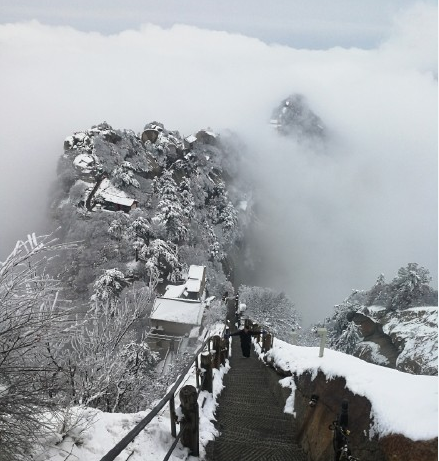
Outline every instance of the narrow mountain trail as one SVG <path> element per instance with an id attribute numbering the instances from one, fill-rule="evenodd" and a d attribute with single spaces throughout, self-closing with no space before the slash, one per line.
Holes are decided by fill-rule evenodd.
<path id="1" fill-rule="evenodd" d="M 209 443 L 206 448 L 206 461 L 306 461 L 307 457 L 295 442 L 295 424 L 292 415 L 283 412 L 285 402 L 280 390 L 280 385 L 276 382 L 280 379 L 275 371 L 265 365 L 258 359 L 253 350 L 250 358 L 242 358 L 239 337 L 232 337 L 232 353 L 229 357 L 231 368 L 224 378 L 224 388 L 218 400 L 217 425 L 220 435 L 215 441 Z"/>

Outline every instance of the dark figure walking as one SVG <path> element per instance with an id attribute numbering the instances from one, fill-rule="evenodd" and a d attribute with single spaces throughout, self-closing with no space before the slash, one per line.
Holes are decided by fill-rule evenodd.
<path id="1" fill-rule="evenodd" d="M 254 336 L 258 336 L 261 334 L 265 334 L 265 331 L 250 331 L 245 325 L 243 329 L 228 335 L 226 336 L 240 336 L 241 348 L 243 356 L 243 357 L 248 358 L 250 357 L 251 343 L 251 337 Z"/>

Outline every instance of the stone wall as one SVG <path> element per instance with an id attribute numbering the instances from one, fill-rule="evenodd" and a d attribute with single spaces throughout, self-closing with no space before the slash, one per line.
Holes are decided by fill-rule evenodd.
<path id="1" fill-rule="evenodd" d="M 363 461 L 438 461 L 438 438 L 424 442 L 416 442 L 399 435 L 386 436 L 380 439 L 376 436 L 370 438 L 369 433 L 372 422 L 370 417 L 371 411 L 371 403 L 364 397 L 354 394 L 347 389 L 345 379 L 338 377 L 329 381 L 323 373 L 319 372 L 314 380 L 308 372 L 294 379 L 297 387 L 295 394 L 295 405 L 296 421 L 298 432 L 298 440 L 307 454 L 310 461 L 326 461 L 334 459 L 332 440 L 333 434 L 329 426 L 337 417 L 340 412 L 342 399 L 346 399 L 349 403 L 349 421 L 348 426 L 351 432 L 349 439 L 352 455 Z M 319 397 L 316 405 L 312 408 L 309 403 L 312 393 Z"/>

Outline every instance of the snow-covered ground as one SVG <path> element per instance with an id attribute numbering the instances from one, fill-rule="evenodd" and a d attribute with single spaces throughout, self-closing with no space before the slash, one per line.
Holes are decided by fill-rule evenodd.
<path id="1" fill-rule="evenodd" d="M 74 407 L 69 414 L 71 428 L 66 431 L 62 426 L 62 422 L 53 422 L 53 433 L 44 443 L 45 449 L 34 457 L 34 461 L 98 461 L 143 419 L 147 416 L 150 410 L 130 414 L 116 413 L 106 413 L 92 408 Z M 171 421 L 168 403 L 152 421 L 116 459 L 118 461 L 160 461 L 164 459 L 174 440 L 171 434 Z M 213 394 L 204 391 L 200 392 L 198 399 L 200 414 L 200 459 L 204 458 L 206 444 L 219 435 L 214 426 L 217 397 L 221 393 L 224 374 L 231 368 L 227 359 L 226 365 L 218 370 L 213 369 Z M 196 386 L 196 374 L 193 366 L 180 385 L 175 395 L 175 404 L 177 416 L 179 413 L 179 389 L 187 385 Z M 170 461 L 199 459 L 188 455 L 188 450 L 178 443 L 169 459 Z M 221 334 L 224 326 L 219 324 L 210 331 L 210 336 Z M 177 433 L 180 431 L 177 425 Z"/>
<path id="2" fill-rule="evenodd" d="M 428 440 L 438 436 L 438 378 L 433 376 L 422 376 L 409 374 L 365 362 L 352 356 L 326 349 L 323 357 L 319 357 L 319 348 L 294 346 L 275 338 L 273 348 L 268 354 L 268 358 L 274 362 L 276 366 L 300 374 L 309 371 L 315 376 L 320 369 L 330 379 L 338 376 L 346 378 L 346 386 L 354 393 L 365 397 L 371 402 L 374 422 L 370 432 L 382 436 L 392 433 L 401 434 L 413 440 Z M 61 441 L 61 434 L 54 434 L 53 438 L 47 442 L 48 449 L 37 457 L 35 461 L 98 461 L 127 433 L 142 419 L 147 415 L 149 411 L 132 414 L 111 414 L 92 409 L 73 408 L 74 415 L 82 412 L 84 422 L 71 430 Z M 167 405 L 160 413 L 117 458 L 118 461 L 159 461 L 164 458 L 173 441 L 170 432 L 170 417 Z M 206 392 L 201 392 L 198 400 L 200 409 L 200 460 L 204 457 L 206 444 L 218 435 L 213 423 L 215 419 L 216 400 L 223 387 L 222 383 L 223 377 L 230 367 L 227 360 L 226 366 L 214 371 L 214 391 L 212 395 Z M 174 461 L 183 459 L 192 460 L 198 459 L 188 456 L 188 452 L 179 443 L 169 459 Z M 284 378 L 281 384 L 292 388 L 292 394 L 285 407 L 285 411 L 294 413 L 294 384 L 290 378 Z M 183 381 L 181 387 L 188 384 L 195 385 L 195 376 L 193 368 Z M 176 408 L 179 404 L 177 391 Z"/>
<path id="3" fill-rule="evenodd" d="M 80 422 L 64 436 L 59 433 L 55 432 L 52 437 L 47 439 L 44 452 L 35 457 L 36 461 L 98 461 L 144 418 L 148 415 L 149 410 L 132 414 L 112 413 L 105 413 L 97 409 L 74 407 L 72 411 L 72 418 Z M 167 404 L 160 413 L 115 460 L 120 461 L 159 461 L 164 459 L 174 440 L 170 432 L 171 425 L 169 408 Z M 200 458 L 204 457 L 206 444 L 218 435 L 213 423 L 215 419 L 216 400 L 222 389 L 222 377 L 229 369 L 228 360 L 226 366 L 214 371 L 213 395 L 203 390 L 198 397 L 200 412 Z M 188 455 L 188 450 L 178 443 L 171 456 L 170 461 L 199 459 Z M 192 371 L 182 383 L 181 387 L 191 384 L 195 386 L 195 375 Z M 176 409 L 178 414 L 179 401 L 177 392 L 175 401 Z"/>

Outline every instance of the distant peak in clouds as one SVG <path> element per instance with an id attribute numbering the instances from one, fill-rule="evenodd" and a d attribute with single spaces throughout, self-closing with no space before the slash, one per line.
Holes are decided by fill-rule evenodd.
<path id="1" fill-rule="evenodd" d="M 293 137 L 299 141 L 308 140 L 323 140 L 326 135 L 326 130 L 323 121 L 310 109 L 305 97 L 300 94 L 292 94 L 281 102 L 273 111 L 270 123 L 280 134 Z"/>

